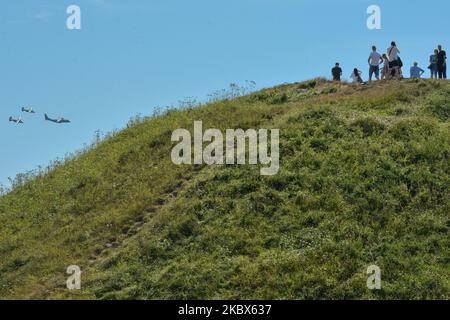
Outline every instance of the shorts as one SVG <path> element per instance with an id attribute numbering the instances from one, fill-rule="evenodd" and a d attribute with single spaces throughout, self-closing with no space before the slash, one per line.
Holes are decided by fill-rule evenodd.
<path id="1" fill-rule="evenodd" d="M 394 61 L 390 61 L 389 64 L 389 68 L 399 67 L 400 65 L 399 61 L 397 60 L 392 60 Z"/>
<path id="2" fill-rule="evenodd" d="M 379 73 L 380 71 L 379 66 L 370 66 L 369 75 L 370 79 L 373 75 L 374 73 L 377 78 L 379 77 Z"/>

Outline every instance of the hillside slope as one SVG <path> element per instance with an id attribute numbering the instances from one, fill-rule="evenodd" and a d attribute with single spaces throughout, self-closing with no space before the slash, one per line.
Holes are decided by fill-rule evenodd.
<path id="1" fill-rule="evenodd" d="M 450 298 L 449 266 L 450 186 L 450 83 L 425 80 L 377 83 L 369 86 L 337 85 L 323 80 L 285 85 L 232 99 L 183 110 L 175 110 L 134 124 L 127 129 L 112 135 L 93 148 L 42 173 L 0 198 L 0 298 L 180 299 L 219 298 L 227 299 L 268 298 L 282 299 L 367 298 L 373 299 L 392 298 Z M 232 129 L 265 128 L 280 128 L 280 170 L 276 176 L 260 176 L 258 165 L 231 166 L 176 166 L 171 161 L 171 133 L 178 128 L 192 129 L 194 120 L 202 120 L 204 128 Z M 82 291 L 68 291 L 65 287 L 68 265 L 79 265 L 82 270 Z M 366 288 L 366 268 L 374 263 L 382 269 L 382 290 L 371 291 Z"/>

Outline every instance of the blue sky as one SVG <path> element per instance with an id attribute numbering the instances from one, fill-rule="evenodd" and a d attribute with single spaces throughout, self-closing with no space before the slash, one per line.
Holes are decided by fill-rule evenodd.
<path id="1" fill-rule="evenodd" d="M 450 47 L 449 28 L 450 1 L 446 0 L 425 1 L 418 0 L 143 0 L 16 0 L 2 2 L 0 13 L 0 174 L 0 183 L 8 185 L 8 177 L 46 165 L 52 160 L 79 149 L 92 141 L 96 129 L 105 132 L 122 128 L 129 118 L 139 113 L 144 115 L 151 114 L 153 107 L 174 105 L 188 96 L 203 100 L 214 90 L 225 88 L 232 82 L 244 84 L 245 80 L 254 80 L 259 88 L 321 76 L 329 76 L 330 69 L 336 61 L 340 61 L 344 69 L 344 76 L 348 77 L 353 67 L 359 67 L 367 77 L 367 60 L 372 43 L 385 51 L 391 40 L 396 40 L 407 65 L 417 59 L 425 70 L 429 56 L 438 42 Z M 67 30 L 66 25 L 66 8 L 73 3 L 80 6 L 82 13 L 82 30 Z M 372 4 L 380 5 L 382 12 L 382 30 L 368 30 L 366 8 Z M 9 116 L 20 116 L 20 107 L 32 105 L 38 111 L 37 115 L 22 115 L 26 125 L 18 126 L 8 122 Z M 42 121 L 44 111 L 53 116 L 63 116 L 72 119 L 71 125 L 58 125 Z"/>

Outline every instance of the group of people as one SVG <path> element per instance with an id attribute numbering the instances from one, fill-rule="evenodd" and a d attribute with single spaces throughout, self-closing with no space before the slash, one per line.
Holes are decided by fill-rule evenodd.
<path id="1" fill-rule="evenodd" d="M 431 71 L 431 76 L 432 78 L 447 79 L 446 70 L 446 52 L 443 50 L 441 45 L 439 45 L 437 49 L 434 50 L 434 54 L 430 56 L 430 61 L 429 59 L 430 64 L 429 68 Z"/>
<path id="2" fill-rule="evenodd" d="M 393 41 L 385 54 L 378 53 L 376 46 L 372 46 L 372 51 L 368 59 L 369 69 L 369 84 L 372 80 L 373 76 L 379 81 L 381 72 L 381 80 L 398 79 L 403 78 L 403 71 L 402 73 L 403 62 L 400 57 L 400 51 L 394 41 Z M 440 44 L 437 49 L 435 49 L 434 54 L 430 56 L 430 63 L 429 67 L 431 74 L 431 78 L 447 79 L 446 72 L 446 53 Z M 419 67 L 418 63 L 415 61 L 410 69 L 410 78 L 421 78 L 426 71 Z M 341 81 L 343 71 L 338 62 L 332 70 L 333 81 Z M 362 76 L 362 71 L 355 68 L 350 76 L 354 84 L 355 83 L 364 83 Z"/>

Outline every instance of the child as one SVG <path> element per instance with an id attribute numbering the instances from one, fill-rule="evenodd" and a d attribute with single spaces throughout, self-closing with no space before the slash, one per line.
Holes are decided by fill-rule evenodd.
<path id="1" fill-rule="evenodd" d="M 383 63 L 383 67 L 381 71 L 381 78 L 382 80 L 386 80 L 389 79 L 389 60 L 386 54 L 384 54 L 382 55 Z"/>

